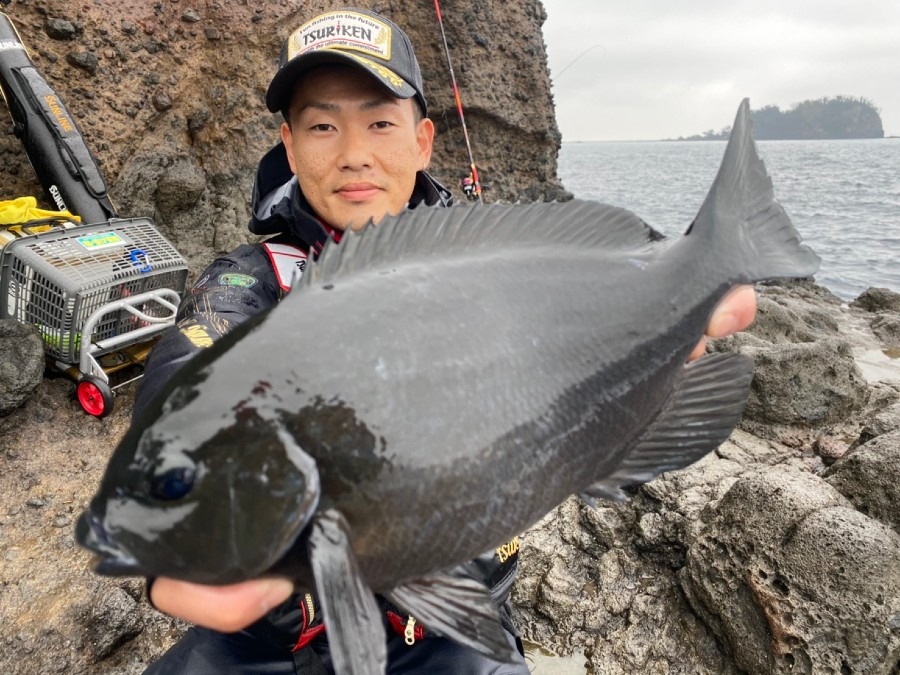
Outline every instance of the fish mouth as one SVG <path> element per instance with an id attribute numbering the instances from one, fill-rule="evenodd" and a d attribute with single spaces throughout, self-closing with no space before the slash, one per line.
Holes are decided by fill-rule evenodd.
<path id="1" fill-rule="evenodd" d="M 146 575 L 139 563 L 129 554 L 113 542 L 102 522 L 89 511 L 84 511 L 76 523 L 75 534 L 76 541 L 83 547 L 95 553 L 94 562 L 94 571 L 99 574 L 107 576 L 127 576 Z"/>

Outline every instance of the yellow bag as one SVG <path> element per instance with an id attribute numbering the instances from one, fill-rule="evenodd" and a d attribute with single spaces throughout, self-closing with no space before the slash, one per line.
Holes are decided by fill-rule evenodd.
<path id="1" fill-rule="evenodd" d="M 80 221 L 80 217 L 74 215 L 67 211 L 51 211 L 38 208 L 35 197 L 27 196 L 11 200 L 0 201 L 0 225 L 8 225 L 23 224 L 32 220 L 51 218 L 75 220 Z"/>
<path id="2" fill-rule="evenodd" d="M 22 236 L 44 232 L 53 229 L 52 221 L 81 221 L 80 217 L 72 214 L 67 211 L 51 211 L 38 208 L 36 198 L 29 196 L 12 200 L 0 201 L 0 248 L 10 241 Z M 32 226 L 28 223 L 32 221 L 37 221 Z"/>

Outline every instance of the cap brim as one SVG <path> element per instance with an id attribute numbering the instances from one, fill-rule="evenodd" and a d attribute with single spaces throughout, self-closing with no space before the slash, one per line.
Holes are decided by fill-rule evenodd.
<path id="1" fill-rule="evenodd" d="M 389 93 L 397 98 L 406 99 L 416 96 L 416 90 L 407 82 L 384 66 L 363 62 L 370 60 L 352 54 L 332 49 L 322 49 L 318 51 L 296 57 L 278 71 L 270 84 L 266 94 L 266 105 L 269 111 L 274 113 L 286 110 L 294 93 L 297 81 L 314 67 L 331 64 L 344 64 L 356 67 L 373 76 Z"/>

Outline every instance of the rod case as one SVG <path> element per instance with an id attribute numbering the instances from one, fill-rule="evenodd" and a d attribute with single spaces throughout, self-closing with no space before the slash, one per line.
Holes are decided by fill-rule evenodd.
<path id="1" fill-rule="evenodd" d="M 57 208 L 80 216 L 85 223 L 93 223 L 107 220 L 117 215 L 108 197 L 106 183 L 78 127 L 58 95 L 34 66 L 12 22 L 5 13 L 0 12 L 0 91 L 13 118 L 14 132 L 21 141 L 38 179 Z"/>

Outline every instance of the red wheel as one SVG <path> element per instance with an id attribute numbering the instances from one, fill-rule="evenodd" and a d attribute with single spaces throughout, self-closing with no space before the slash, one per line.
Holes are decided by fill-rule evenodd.
<path id="1" fill-rule="evenodd" d="M 91 375 L 84 375 L 77 385 L 76 394 L 79 403 L 85 412 L 99 418 L 107 416 L 113 410 L 113 394 L 107 383 L 98 377 Z"/>

